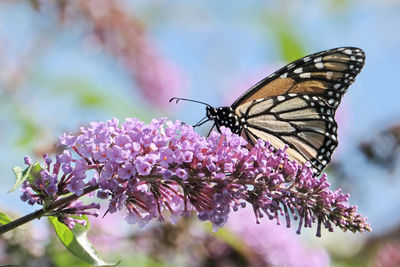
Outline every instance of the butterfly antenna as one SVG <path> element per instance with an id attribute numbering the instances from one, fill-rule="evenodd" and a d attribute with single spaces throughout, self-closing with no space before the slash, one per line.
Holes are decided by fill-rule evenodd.
<path id="1" fill-rule="evenodd" d="M 193 102 L 205 105 L 211 107 L 211 105 L 207 104 L 207 103 L 191 99 L 182 98 L 174 97 L 170 99 L 169 102 L 176 101 L 176 103 L 177 103 L 182 100 L 182 101 L 186 101 Z"/>

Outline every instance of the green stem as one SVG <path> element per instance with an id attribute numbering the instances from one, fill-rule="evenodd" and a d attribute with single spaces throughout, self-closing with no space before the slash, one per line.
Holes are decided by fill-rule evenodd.
<path id="1" fill-rule="evenodd" d="M 75 194 L 59 199 L 55 201 L 46 208 L 47 209 L 43 208 L 32 213 L 28 214 L 13 221 L 7 224 L 0 226 L 0 235 L 1 235 L 22 225 L 32 220 L 41 218 L 41 217 L 46 215 L 48 212 L 53 210 L 67 203 L 69 203 L 85 195 L 98 189 L 98 186 L 91 186 L 93 187 L 88 187 L 84 189 L 84 193 L 82 195 L 78 196 Z"/>

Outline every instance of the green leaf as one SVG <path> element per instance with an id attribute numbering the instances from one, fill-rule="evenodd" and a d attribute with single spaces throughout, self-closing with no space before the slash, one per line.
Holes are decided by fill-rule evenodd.
<path id="1" fill-rule="evenodd" d="M 40 171 L 43 170 L 39 163 L 29 165 L 24 171 L 21 167 L 17 166 L 13 167 L 12 169 L 16 177 L 16 181 L 12 188 L 8 191 L 11 192 L 19 188 L 24 181 L 27 180 L 32 183 L 32 182 L 40 176 Z"/>
<path id="2" fill-rule="evenodd" d="M 208 222 L 206 223 L 205 224 L 205 229 L 209 231 L 209 233 L 229 245 L 242 255 L 250 255 L 253 253 L 250 247 L 248 247 L 240 237 L 226 228 L 221 228 L 216 232 L 213 231 L 212 223 Z"/>
<path id="3" fill-rule="evenodd" d="M 306 52 L 302 45 L 301 40 L 296 33 L 296 28 L 289 24 L 289 20 L 284 17 L 273 15 L 267 17 L 266 24 L 273 33 L 278 43 L 279 49 L 280 47 L 282 57 L 285 61 L 290 62 L 295 60 L 305 55 Z"/>
<path id="4" fill-rule="evenodd" d="M 82 216 L 87 222 L 86 227 L 80 224 L 76 224 L 74 228 L 71 230 L 64 224 L 59 221 L 57 217 L 49 216 L 49 219 L 55 230 L 57 235 L 61 241 L 71 253 L 88 263 L 97 266 L 115 266 L 120 262 L 114 263 L 108 263 L 103 260 L 98 254 L 93 247 L 93 246 L 87 238 L 87 232 L 89 228 L 89 224 L 86 216 Z"/>
<path id="5" fill-rule="evenodd" d="M 12 221 L 5 213 L 1 212 L 0 213 L 0 225 L 4 225 L 10 223 Z"/>
<path id="6" fill-rule="evenodd" d="M 303 48 L 299 41 L 290 27 L 286 26 L 282 26 L 277 29 L 277 30 L 276 34 L 280 45 L 281 51 L 283 57 L 286 61 L 290 62 L 304 56 L 305 53 Z"/>

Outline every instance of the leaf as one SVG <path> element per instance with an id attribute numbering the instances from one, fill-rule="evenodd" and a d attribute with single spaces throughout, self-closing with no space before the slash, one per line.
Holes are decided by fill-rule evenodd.
<path id="1" fill-rule="evenodd" d="M 294 33 L 290 27 L 281 25 L 283 26 L 278 28 L 276 33 L 279 41 L 283 58 L 289 62 L 290 62 L 304 56 L 304 50 L 301 45 L 299 41 L 295 36 Z"/>
<path id="2" fill-rule="evenodd" d="M 0 212 L 0 213 L 0 225 L 4 225 L 9 223 L 13 221 L 5 214 L 6 213 Z"/>
<path id="3" fill-rule="evenodd" d="M 42 171 L 43 169 L 39 163 L 29 165 L 24 171 L 21 167 L 17 166 L 13 167 L 12 169 L 16 177 L 16 181 L 12 188 L 8 191 L 9 193 L 19 188 L 24 181 L 27 180 L 32 183 L 33 181 L 39 177 L 41 169 Z"/>
<path id="4" fill-rule="evenodd" d="M 88 263 L 97 266 L 115 266 L 120 262 L 114 263 L 108 263 L 103 260 L 98 254 L 93 247 L 91 243 L 87 238 L 87 232 L 89 228 L 89 224 L 86 216 L 82 216 L 87 222 L 86 227 L 80 224 L 76 224 L 74 228 L 71 230 L 64 224 L 59 221 L 57 217 L 49 216 L 49 219 L 55 230 L 57 235 L 61 241 L 71 253 Z"/>
<path id="5" fill-rule="evenodd" d="M 296 34 L 295 28 L 288 23 L 288 19 L 283 18 L 275 15 L 270 15 L 266 21 L 268 26 L 274 34 L 281 52 L 281 56 L 285 61 L 290 62 L 295 60 L 305 55 L 305 50 L 302 45 L 300 39 Z"/>
<path id="6" fill-rule="evenodd" d="M 214 233 L 212 225 L 210 222 L 206 222 L 208 223 L 205 223 L 205 228 L 209 233 L 230 246 L 242 255 L 249 257 L 251 257 L 254 253 L 250 247 L 244 242 L 242 238 L 234 233 L 228 230 L 226 227 L 218 229 L 218 231 Z"/>

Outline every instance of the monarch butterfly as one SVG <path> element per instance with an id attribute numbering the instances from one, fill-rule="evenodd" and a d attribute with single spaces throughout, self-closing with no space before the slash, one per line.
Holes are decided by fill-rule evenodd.
<path id="1" fill-rule="evenodd" d="M 269 142 L 273 147 L 278 148 L 288 147 L 286 152 L 290 158 L 304 164 L 308 160 L 311 164 L 315 175 L 319 175 L 329 162 L 332 154 L 338 144 L 337 137 L 337 124 L 334 118 L 335 113 L 343 95 L 363 67 L 365 59 L 365 54 L 360 48 L 350 47 L 340 47 L 312 54 L 299 59 L 287 65 L 268 76 L 242 94 L 231 106 L 215 108 L 206 103 L 194 100 L 181 98 L 173 98 L 169 101 L 185 100 L 200 103 L 206 105 L 206 117 L 193 126 L 199 126 L 211 120 L 218 131 L 221 126 L 229 127 L 234 133 L 241 134 L 252 146 L 260 138 Z"/>

